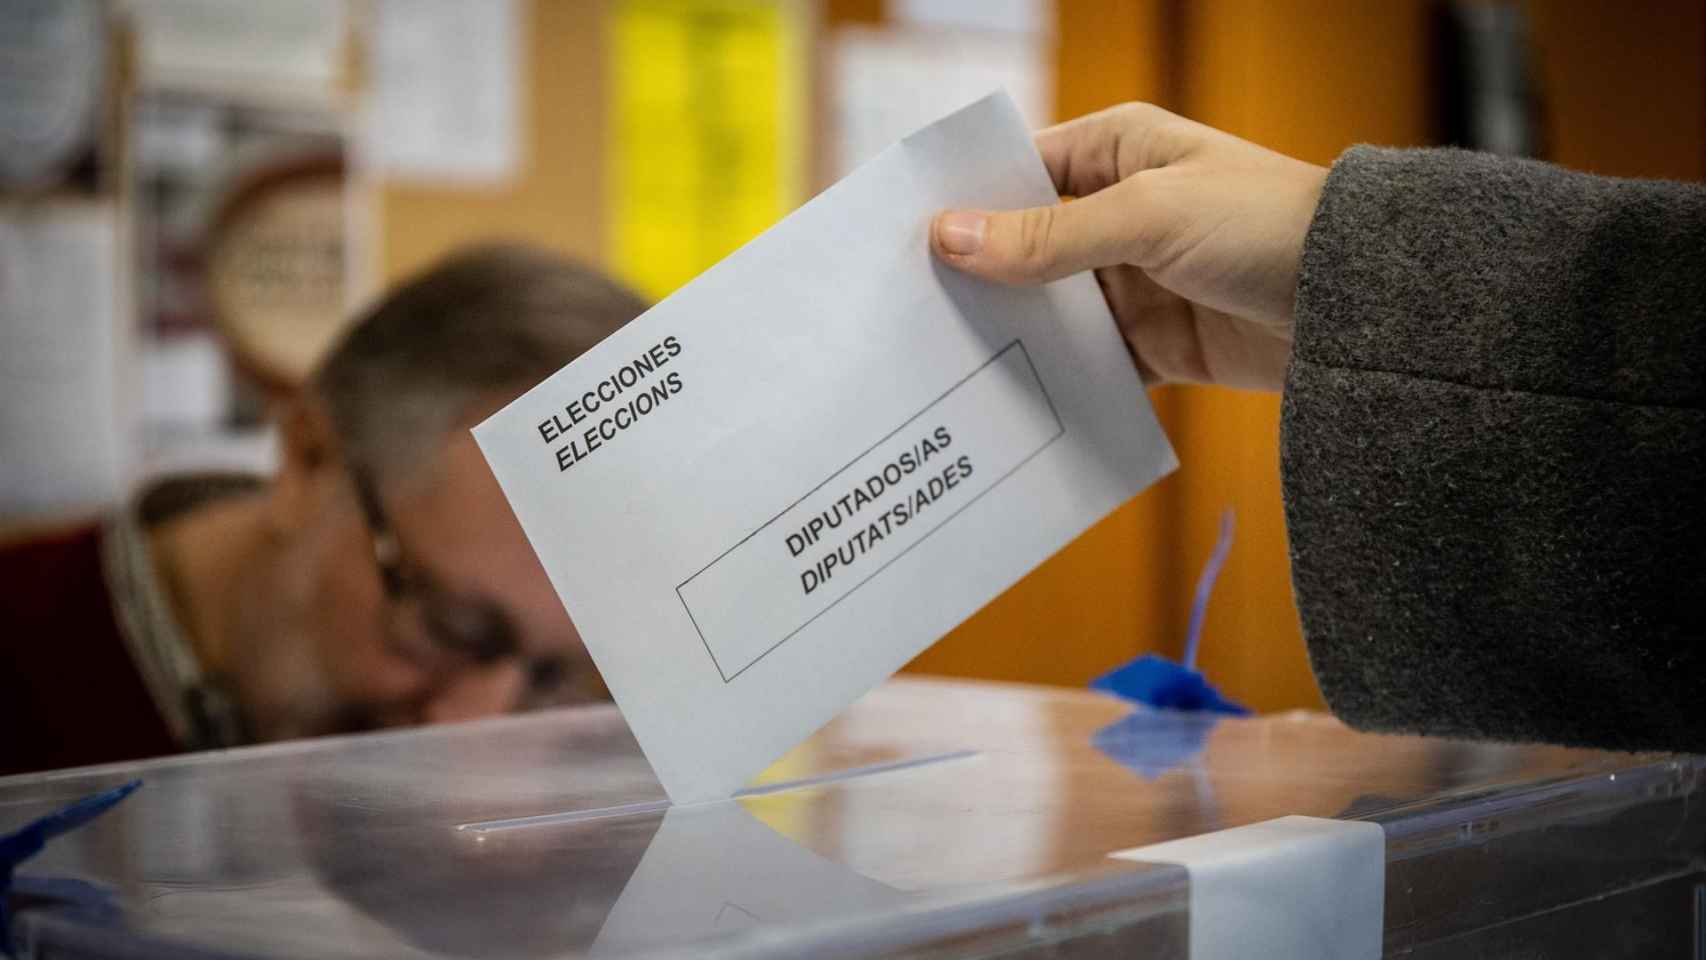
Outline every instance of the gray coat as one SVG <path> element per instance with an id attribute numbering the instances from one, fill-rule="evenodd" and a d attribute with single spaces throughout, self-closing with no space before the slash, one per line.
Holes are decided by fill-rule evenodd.
<path id="1" fill-rule="evenodd" d="M 1282 472 L 1295 590 L 1314 671 L 1333 710 L 1354 726 L 1384 730 L 1706 753 L 1706 189 L 1690 185 L 1593 177 L 1537 163 L 1445 150 L 1398 151 L 1358 147 L 1334 165 L 1307 239 L 1297 297 L 1297 330 L 1282 412 Z"/>

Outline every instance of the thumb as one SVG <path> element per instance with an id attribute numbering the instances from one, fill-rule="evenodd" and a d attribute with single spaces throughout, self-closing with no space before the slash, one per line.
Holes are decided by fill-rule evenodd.
<path id="1" fill-rule="evenodd" d="M 950 265 L 980 277 L 1014 285 L 1035 285 L 1087 270 L 1140 260 L 1140 254 L 1153 243 L 1154 226 L 1147 223 L 1139 204 L 1142 177 L 1141 173 L 1080 200 L 1005 212 L 973 211 L 945 211 L 932 222 L 931 245 L 937 256 Z"/>

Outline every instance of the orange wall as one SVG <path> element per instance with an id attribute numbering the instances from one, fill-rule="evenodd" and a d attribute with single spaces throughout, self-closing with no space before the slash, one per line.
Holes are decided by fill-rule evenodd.
<path id="1" fill-rule="evenodd" d="M 976 676 L 1081 683 L 1101 667 L 1148 648 L 1177 654 L 1194 578 L 1213 544 L 1218 514 L 1229 505 L 1238 513 L 1238 538 L 1209 610 L 1201 667 L 1230 694 L 1263 711 L 1320 704 L 1292 604 L 1277 468 L 1278 398 L 1204 388 L 1175 387 L 1152 394 L 1182 460 L 1181 471 L 1090 532 L 916 662 L 919 668 Z M 1326 165 L 1352 142 L 1421 146 L 1432 131 L 1429 4 L 1423 0 L 1172 0 L 1153 3 L 1061 3 L 1058 115 L 1065 119 L 1119 100 L 1144 98 L 1289 154 Z M 1547 156 L 1563 164 L 1618 175 L 1706 178 L 1706 6 L 1681 0 L 1620 6 L 1589 0 L 1531 0 L 1530 13 Z"/>
<path id="2" fill-rule="evenodd" d="M 1427 142 L 1428 131 L 1426 4 L 1418 0 L 1393 0 L 1373 4 L 1358 0 L 1217 0 L 1191 4 L 1183 28 L 1187 53 L 1181 92 L 1181 111 L 1201 121 L 1299 158 L 1326 165 L 1354 141 L 1409 145 Z M 1192 387 L 1178 389 L 1179 427 L 1174 436 L 1182 462 L 1180 556 L 1186 569 L 1199 567 L 1212 545 L 1215 515 L 1227 504 L 1237 510 L 1237 540 L 1206 620 L 1201 667 L 1231 695 L 1262 711 L 1321 704 L 1302 641 L 1293 600 L 1278 476 L 1278 397 Z"/>
<path id="3" fill-rule="evenodd" d="M 1147 650 L 1177 650 L 1182 596 L 1176 589 L 1178 578 L 1165 575 L 1171 551 L 1176 478 L 1159 484 L 1097 525 L 914 661 L 911 670 L 995 679 L 1081 685 L 1104 670 Z M 1156 0 L 1061 0 L 1056 82 L 1056 116 L 1070 117 L 1133 99 L 1159 100 L 1167 87 L 1165 4 Z"/>
<path id="4" fill-rule="evenodd" d="M 1706 4 L 1687 0 L 1618 4 L 1589 0 L 1536 0 L 1527 5 L 1537 54 L 1536 71 L 1542 93 L 1543 137 L 1549 158 L 1565 165 L 1606 175 L 1706 180 Z"/>
<path id="5" fill-rule="evenodd" d="M 1278 479 L 1278 398 L 1216 389 L 1173 387 L 1151 393 L 1181 458 L 1181 470 L 1102 523 L 916 661 L 916 669 L 985 677 L 1081 684 L 1100 670 L 1146 650 L 1180 654 L 1195 580 L 1215 541 L 1222 509 L 1237 511 L 1237 538 L 1205 621 L 1201 667 L 1230 694 L 1261 711 L 1320 705 L 1293 607 Z M 1352 0 L 1200 0 L 1190 3 L 1153 1 L 1121 3 L 1061 2 L 1057 113 L 1062 119 L 1125 100 L 1147 99 L 1288 153 L 1325 164 L 1357 139 L 1404 145 L 1424 142 L 1427 123 L 1425 9 L 1420 0 L 1375 4 Z"/>

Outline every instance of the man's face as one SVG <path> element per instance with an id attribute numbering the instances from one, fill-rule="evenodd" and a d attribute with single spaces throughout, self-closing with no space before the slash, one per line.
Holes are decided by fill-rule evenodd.
<path id="1" fill-rule="evenodd" d="M 486 662 L 442 648 L 417 615 L 413 601 L 387 595 L 374 554 L 373 538 L 343 460 L 333 456 L 312 468 L 304 484 L 309 504 L 296 534 L 286 537 L 261 594 L 244 608 L 259 613 L 243 626 L 231 670 L 236 691 L 260 739 L 274 739 L 376 727 L 461 720 L 538 705 L 601 699 L 604 692 L 592 663 L 467 429 L 454 429 L 416 475 L 380 488 L 381 506 L 400 548 L 400 561 L 413 582 L 429 584 L 433 596 L 494 614 L 506 623 L 516 651 Z"/>

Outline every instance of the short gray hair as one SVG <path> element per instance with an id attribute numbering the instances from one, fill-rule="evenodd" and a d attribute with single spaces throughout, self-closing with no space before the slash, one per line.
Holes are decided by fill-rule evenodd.
<path id="1" fill-rule="evenodd" d="M 504 394 L 519 395 L 577 357 L 647 308 L 643 299 L 596 270 L 536 248 L 511 243 L 476 247 L 450 256 L 400 286 L 360 317 L 328 354 L 311 379 L 311 389 L 324 402 L 351 466 L 385 486 L 430 460 L 450 430 L 476 412 L 475 406 Z"/>

